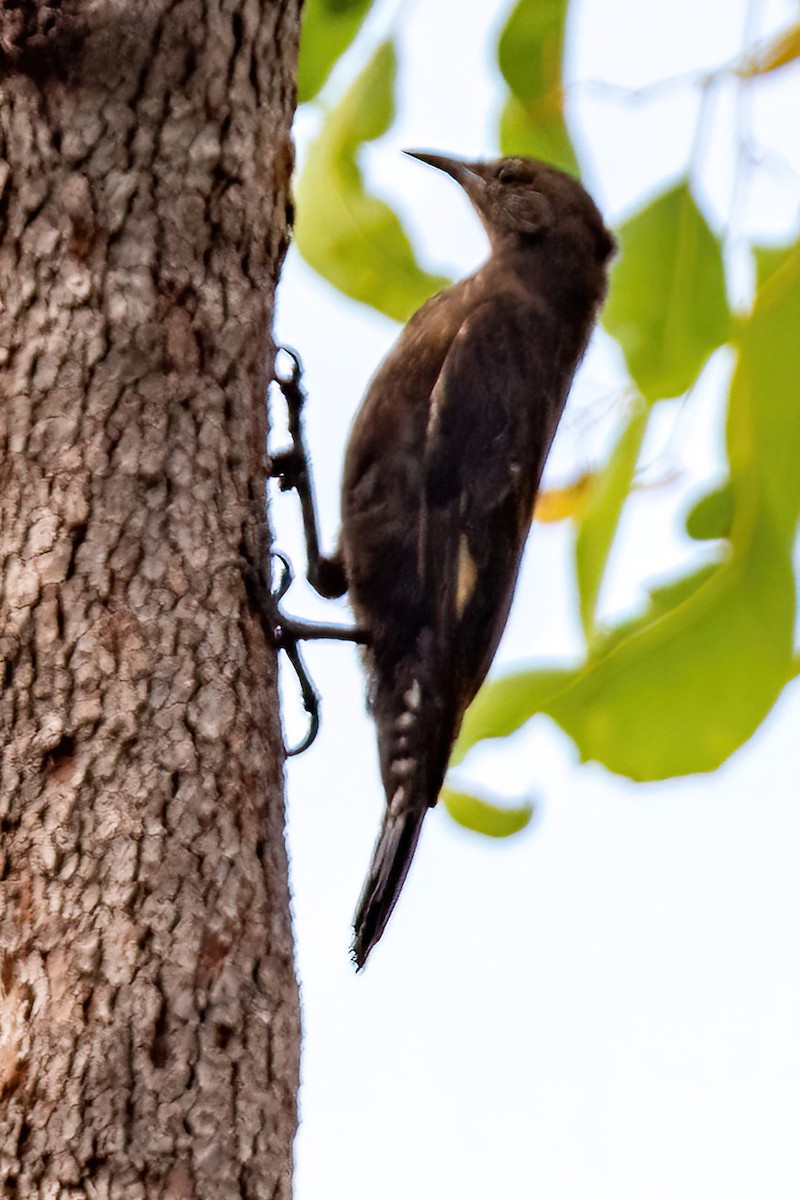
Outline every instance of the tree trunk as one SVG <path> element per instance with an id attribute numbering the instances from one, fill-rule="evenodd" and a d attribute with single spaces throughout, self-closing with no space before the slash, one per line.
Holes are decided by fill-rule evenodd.
<path id="1" fill-rule="evenodd" d="M 286 245 L 299 0 L 158 0 L 133 6 L 120 0 L 22 0 L 0 16 L 0 217 L 0 438 L 0 650 L 4 664 L 0 806 L 0 1175 L 6 1196 L 195 1200 L 289 1197 L 300 1033 L 283 832 L 282 762 L 274 650 L 264 615 L 268 573 L 264 459 L 272 297 Z"/>

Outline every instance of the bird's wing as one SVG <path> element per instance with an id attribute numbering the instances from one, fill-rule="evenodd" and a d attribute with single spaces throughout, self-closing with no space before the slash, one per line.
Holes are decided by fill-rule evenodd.
<path id="1" fill-rule="evenodd" d="M 497 297 L 470 312 L 454 337 L 430 395 L 418 471 L 420 493 L 411 547 L 413 560 L 402 575 L 413 574 L 410 632 L 402 654 L 379 664 L 373 708 L 379 731 L 382 776 L 388 796 L 405 769 L 414 766 L 414 802 L 435 803 L 462 716 L 488 670 L 507 619 L 539 479 L 561 405 L 548 394 L 549 368 L 542 361 L 535 320 L 514 298 Z M 394 581 L 389 571 L 388 588 L 408 587 L 409 580 Z"/>
<path id="2" fill-rule="evenodd" d="M 421 587 L 433 600 L 431 619 L 442 684 L 453 688 L 452 711 L 456 726 L 487 672 L 507 618 L 542 469 L 560 412 L 562 398 L 551 395 L 547 384 L 551 376 L 532 313 L 513 299 L 500 297 L 476 309 L 462 325 L 453 342 L 431 396 L 424 457 L 424 509 L 419 549 Z"/>

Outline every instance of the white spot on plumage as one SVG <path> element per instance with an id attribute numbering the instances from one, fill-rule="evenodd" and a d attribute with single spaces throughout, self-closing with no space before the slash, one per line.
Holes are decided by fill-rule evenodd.
<path id="1" fill-rule="evenodd" d="M 416 719 L 414 713 L 408 711 L 404 711 L 395 719 L 395 728 L 399 731 L 409 730 L 414 724 Z"/>
<path id="2" fill-rule="evenodd" d="M 426 437 L 430 439 L 436 436 L 441 417 L 441 413 L 445 399 L 444 389 L 441 385 L 441 375 L 431 393 L 431 397 L 429 411 L 426 433 Z"/>
<path id="3" fill-rule="evenodd" d="M 408 778 L 414 770 L 416 763 L 416 759 L 409 757 L 394 760 L 391 765 L 391 773 L 396 777 L 402 779 Z"/>
<path id="4" fill-rule="evenodd" d="M 405 804 L 405 789 L 401 786 L 393 794 L 389 807 L 389 813 L 393 816 L 397 816 L 403 811 Z"/>
<path id="5" fill-rule="evenodd" d="M 421 688 L 418 680 L 414 679 L 410 687 L 402 697 L 410 713 L 413 714 L 419 711 L 422 697 Z"/>
<path id="6" fill-rule="evenodd" d="M 455 602 L 456 616 L 460 618 L 474 591 L 477 578 L 477 566 L 470 552 L 466 535 L 462 533 L 459 543 Z"/>

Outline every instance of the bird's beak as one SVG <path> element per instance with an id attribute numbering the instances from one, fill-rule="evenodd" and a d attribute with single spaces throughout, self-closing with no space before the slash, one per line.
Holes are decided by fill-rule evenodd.
<path id="1" fill-rule="evenodd" d="M 459 183 L 475 205 L 480 207 L 480 198 L 485 189 L 485 182 L 481 175 L 475 171 L 474 165 L 461 160 L 431 153 L 406 150 L 405 154 L 446 173 Z"/>

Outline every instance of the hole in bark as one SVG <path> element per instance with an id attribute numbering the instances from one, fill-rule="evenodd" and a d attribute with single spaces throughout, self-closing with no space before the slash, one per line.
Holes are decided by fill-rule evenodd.
<path id="1" fill-rule="evenodd" d="M 163 1068 L 167 1060 L 167 1008 L 166 1001 L 162 996 L 162 1003 L 155 1024 L 150 1051 L 150 1057 L 153 1066 L 158 1069 Z"/>
<path id="2" fill-rule="evenodd" d="M 227 1047 L 234 1031 L 232 1027 L 223 1024 L 217 1026 L 215 1039 L 217 1047 L 224 1051 Z"/>
<path id="3" fill-rule="evenodd" d="M 196 56 L 193 49 L 190 48 L 187 52 L 184 71 L 184 81 L 188 80 L 195 72 L 197 64 Z"/>
<path id="4" fill-rule="evenodd" d="M 75 741 L 73 737 L 69 735 L 64 735 L 56 746 L 47 752 L 44 759 L 44 766 L 46 771 L 55 771 L 69 759 L 71 759 L 75 751 Z"/>
<path id="5" fill-rule="evenodd" d="M 86 523 L 74 527 L 72 549 L 70 559 L 65 576 L 65 580 L 68 580 L 74 576 L 75 572 L 77 554 L 87 534 L 88 527 Z"/>
<path id="6" fill-rule="evenodd" d="M 274 1076 L 273 1045 L 272 1031 L 267 1026 L 266 1035 L 266 1067 L 265 1076 L 268 1080 L 272 1080 Z"/>
<path id="7" fill-rule="evenodd" d="M 231 56 L 232 61 L 235 61 L 238 57 L 242 42 L 244 30 L 242 17 L 239 12 L 234 12 L 232 19 L 232 26 L 234 42 L 233 52 Z"/>
<path id="8" fill-rule="evenodd" d="M 20 1126 L 18 1142 L 18 1146 L 19 1156 L 22 1157 L 26 1149 L 32 1130 L 30 1123 L 24 1117 Z"/>

